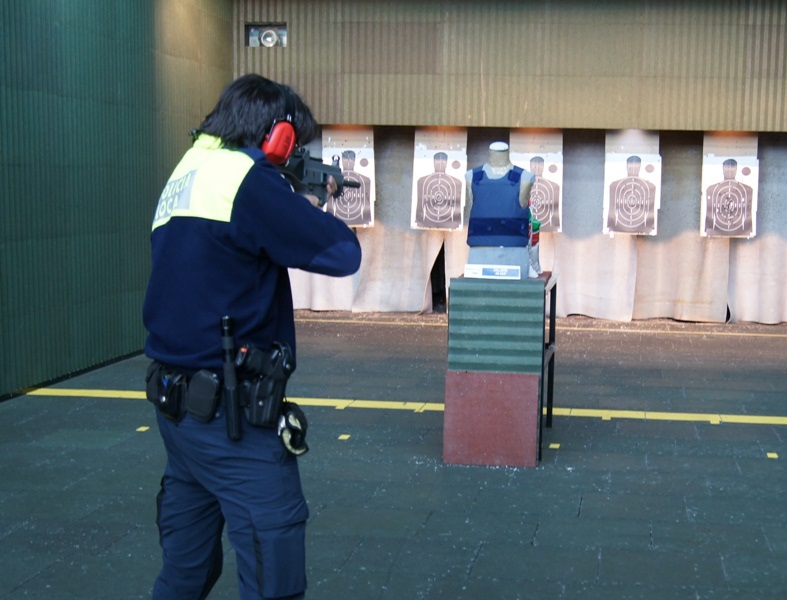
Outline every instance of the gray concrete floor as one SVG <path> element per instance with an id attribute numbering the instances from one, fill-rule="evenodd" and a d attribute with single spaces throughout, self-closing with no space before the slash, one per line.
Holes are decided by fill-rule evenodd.
<path id="1" fill-rule="evenodd" d="M 558 320 L 554 427 L 544 431 L 542 460 L 537 469 L 451 466 L 442 462 L 442 411 L 403 409 L 400 405 L 334 402 L 352 400 L 443 403 L 447 332 L 445 315 L 360 315 L 301 312 L 298 320 L 299 366 L 288 387 L 290 398 L 302 398 L 310 421 L 310 451 L 301 461 L 302 479 L 312 514 L 307 532 L 310 599 L 320 599 L 713 598 L 787 598 L 787 376 L 787 326 L 689 324 L 658 320 L 623 324 L 573 317 Z M 146 599 L 160 562 L 154 502 L 165 459 L 150 405 L 140 398 L 147 361 L 141 355 L 0 404 L 0 544 L 0 598 Z M 210 598 L 237 598 L 233 555 L 228 543 L 224 573 Z"/>

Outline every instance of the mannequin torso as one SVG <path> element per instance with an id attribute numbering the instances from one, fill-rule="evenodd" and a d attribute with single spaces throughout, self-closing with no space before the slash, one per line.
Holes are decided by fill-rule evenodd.
<path id="1" fill-rule="evenodd" d="M 482 167 L 484 172 L 489 179 L 498 179 L 507 175 L 514 165 L 510 162 L 509 147 L 507 143 L 498 141 L 490 144 L 489 151 L 488 160 Z M 520 191 L 519 195 L 520 205 L 524 207 L 529 205 L 529 198 L 532 187 L 536 177 L 528 171 L 524 171 L 520 183 Z M 467 188 L 466 193 L 466 216 L 469 215 L 473 197 L 472 192 L 472 169 L 466 173 Z"/>
<path id="2" fill-rule="evenodd" d="M 514 166 L 510 160 L 508 143 L 494 141 L 489 148 L 488 161 L 479 169 L 469 170 L 466 175 L 467 184 L 466 205 L 468 228 L 468 264 L 507 265 L 519 266 L 523 275 L 530 278 L 538 276 L 531 264 L 527 242 L 529 235 L 510 234 L 511 230 L 522 227 L 520 212 L 528 216 L 529 196 L 536 176 L 529 171 Z M 478 185 L 478 210 L 473 210 L 473 188 Z M 515 210 L 510 203 L 518 201 L 520 208 Z M 495 211 L 493 215 L 489 214 L 490 210 Z M 513 190 L 512 185 L 519 187 Z"/>

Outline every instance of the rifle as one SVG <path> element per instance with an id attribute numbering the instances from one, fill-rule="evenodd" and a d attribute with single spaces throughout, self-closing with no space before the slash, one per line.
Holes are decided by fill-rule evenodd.
<path id="1" fill-rule="evenodd" d="M 335 154 L 331 166 L 316 158 L 311 157 L 309 150 L 302 148 L 297 148 L 284 165 L 277 167 L 280 172 L 291 184 L 297 193 L 310 194 L 318 196 L 320 208 L 327 202 L 327 188 L 329 177 L 332 175 L 338 186 L 334 198 L 341 196 L 345 187 L 360 188 L 360 182 L 345 180 L 339 166 L 339 156 Z"/>

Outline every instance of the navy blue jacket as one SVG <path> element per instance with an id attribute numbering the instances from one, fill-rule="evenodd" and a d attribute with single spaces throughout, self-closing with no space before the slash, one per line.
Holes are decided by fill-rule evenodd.
<path id="1" fill-rule="evenodd" d="M 249 342 L 266 349 L 273 341 L 287 341 L 295 352 L 294 316 L 288 267 L 333 276 L 346 276 L 357 272 L 361 262 L 361 249 L 355 233 L 340 220 L 312 206 L 308 200 L 296 193 L 260 150 L 231 150 L 222 148 L 220 139 L 202 134 L 176 167 L 158 202 L 151 233 L 152 271 L 143 307 L 143 321 L 147 330 L 146 355 L 166 364 L 191 369 L 207 368 L 220 373 L 222 360 L 220 319 L 226 314 L 234 319 L 236 347 Z"/>

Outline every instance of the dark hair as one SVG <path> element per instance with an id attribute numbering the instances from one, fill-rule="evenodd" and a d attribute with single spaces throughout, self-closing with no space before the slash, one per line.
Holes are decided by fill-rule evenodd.
<path id="1" fill-rule="evenodd" d="M 224 145 L 230 148 L 259 148 L 274 122 L 284 120 L 289 114 L 295 131 L 297 143 L 301 145 L 307 144 L 315 138 L 319 127 L 309 108 L 293 89 L 287 86 L 273 81 L 256 74 L 248 74 L 238 78 L 225 87 L 212 111 L 206 116 L 198 131 L 221 138 Z"/>

